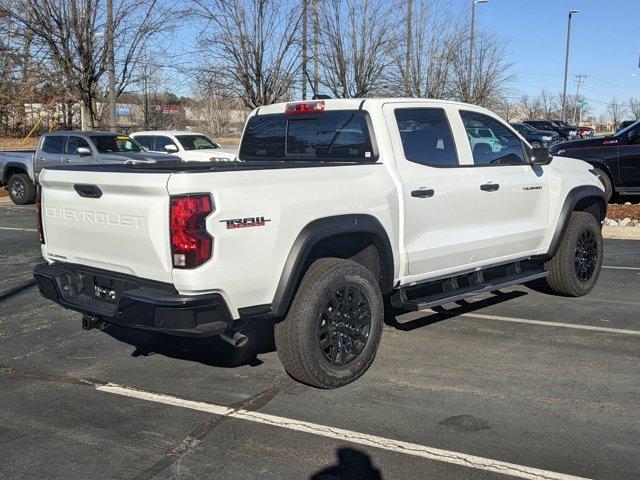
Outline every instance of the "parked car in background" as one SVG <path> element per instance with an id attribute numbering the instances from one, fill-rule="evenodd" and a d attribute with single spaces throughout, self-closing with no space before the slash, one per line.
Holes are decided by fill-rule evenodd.
<path id="1" fill-rule="evenodd" d="M 620 123 L 616 132 L 619 132 L 625 129 L 631 125 L 638 121 L 639 120 L 625 120 Z"/>
<path id="2" fill-rule="evenodd" d="M 109 132 L 100 132 L 96 131 L 86 132 L 61 131 L 42 135 L 35 150 L 0 152 L 0 186 L 5 186 L 12 201 L 16 204 L 22 205 L 34 202 L 40 172 L 43 168 L 64 165 L 116 164 L 128 162 L 172 162 L 181 161 L 178 157 L 148 152 L 134 140 L 128 136 Z"/>
<path id="3" fill-rule="evenodd" d="M 131 136 L 149 151 L 167 153 L 175 155 L 179 157 L 184 161 L 227 161 L 236 159 L 236 151 L 232 149 L 224 149 L 213 140 L 204 134 L 188 131 L 144 131 L 132 133 Z"/>
<path id="4" fill-rule="evenodd" d="M 546 130 L 555 131 L 559 136 L 561 140 L 572 140 L 578 137 L 578 128 L 576 127 L 568 126 L 566 127 L 558 124 L 552 121 L 546 120 L 528 120 L 523 123 L 530 125 L 539 130 Z"/>
<path id="5" fill-rule="evenodd" d="M 613 193 L 628 194 L 640 194 L 640 121 L 633 123 L 625 129 L 611 136 L 579 140 L 557 144 L 550 148 L 550 152 L 555 155 L 580 159 L 591 164 L 605 187 L 607 202 L 611 199 Z"/>
<path id="6" fill-rule="evenodd" d="M 593 127 L 585 126 L 579 126 L 578 129 L 578 137 L 581 138 L 593 138 L 595 135 L 595 131 Z"/>
<path id="7" fill-rule="evenodd" d="M 525 123 L 511 123 L 511 126 L 527 140 L 533 148 L 545 147 L 547 148 L 559 141 L 559 137 L 558 133 L 553 131 L 539 130 Z"/>
<path id="8" fill-rule="evenodd" d="M 466 128 L 467 134 L 473 149 L 477 145 L 481 143 L 487 144 L 491 149 L 494 152 L 500 151 L 501 143 L 490 128 Z"/>
<path id="9" fill-rule="evenodd" d="M 184 161 L 167 168 L 157 166 L 98 168 L 59 167 L 43 170 L 39 229 L 45 263 L 36 266 L 33 273 L 42 295 L 83 315 L 84 329 L 102 327 L 106 323 L 178 335 L 218 335 L 237 347 L 248 341 L 242 330 L 249 322 L 275 318 L 275 347 L 286 371 L 296 380 L 320 388 L 337 388 L 358 379 L 372 364 L 383 332 L 385 295 L 395 308 L 418 311 L 544 277 L 552 291 L 569 296 L 585 296 L 596 284 L 603 257 L 601 227 L 606 211 L 603 187 L 586 162 L 549 156 L 547 149 L 533 149 L 496 114 L 477 106 L 437 100 L 359 98 L 273 104 L 256 109 L 247 120 L 239 151 L 240 162 L 197 163 Z M 468 131 L 490 130 L 500 147 L 494 151 L 487 142 L 472 142 Z M 110 190 L 100 198 L 85 198 L 74 191 L 77 183 Z M 108 212 L 114 222 L 90 222 L 95 211 Z"/>

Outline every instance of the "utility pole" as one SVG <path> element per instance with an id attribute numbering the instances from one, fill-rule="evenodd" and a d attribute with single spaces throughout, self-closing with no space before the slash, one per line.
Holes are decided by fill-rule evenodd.
<path id="1" fill-rule="evenodd" d="M 579 93 L 580 86 L 587 80 L 587 76 L 582 74 L 577 74 L 579 75 L 575 75 L 576 91 L 574 102 L 573 122 L 575 126 L 580 122 L 576 123 L 577 113 L 578 111 Z"/>
<path id="2" fill-rule="evenodd" d="M 561 120 L 566 122 L 566 106 L 567 84 L 568 68 L 569 60 L 570 44 L 571 32 L 572 18 L 573 14 L 579 13 L 579 10 L 574 9 L 569 11 L 568 20 L 567 34 L 566 49 L 565 59 L 564 80 L 564 84 L 562 102 L 562 116 Z"/>
<path id="3" fill-rule="evenodd" d="M 489 2 L 487 0 L 472 0 L 471 17 L 470 49 L 469 53 L 468 66 L 468 75 L 466 92 L 466 101 L 470 102 L 472 97 L 473 65 L 474 46 L 475 38 L 475 9 L 476 5 Z"/>
<path id="4" fill-rule="evenodd" d="M 113 7 L 113 0 L 106 0 L 106 24 L 105 35 L 107 54 L 107 64 L 109 85 L 108 89 L 109 111 L 109 130 L 113 132 L 117 132 L 116 99 L 115 58 L 114 45 L 114 30 Z"/>
<path id="5" fill-rule="evenodd" d="M 319 91 L 319 29 L 318 0 L 312 0 L 312 10 L 313 32 L 313 59 L 314 63 L 313 70 L 313 83 L 314 91 L 317 92 Z"/>
<path id="6" fill-rule="evenodd" d="M 412 96 L 412 88 L 411 84 L 413 79 L 412 70 L 412 40 L 413 42 L 412 26 L 413 0 L 407 0 L 406 27 L 406 48 L 405 71 L 405 96 L 408 97 Z"/>
<path id="7" fill-rule="evenodd" d="M 302 0 L 302 74 L 301 78 L 302 100 L 307 100 L 307 91 L 308 73 L 307 68 L 308 58 L 308 54 L 307 50 L 308 46 L 308 0 Z"/>

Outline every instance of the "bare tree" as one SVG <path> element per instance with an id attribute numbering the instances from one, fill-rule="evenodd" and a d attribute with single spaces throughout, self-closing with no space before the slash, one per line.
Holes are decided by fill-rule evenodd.
<path id="1" fill-rule="evenodd" d="M 640 119 L 640 99 L 632 98 L 631 97 L 628 101 L 628 109 L 634 119 Z"/>
<path id="2" fill-rule="evenodd" d="M 102 83 L 106 69 L 105 33 L 107 28 L 103 0 L 0 0 L 0 15 L 8 18 L 24 32 L 25 37 L 29 36 L 34 44 L 41 47 L 41 55 L 58 77 L 60 86 L 71 96 L 80 99 L 84 108 L 86 124 L 95 129 L 98 117 L 96 102 L 105 96 Z M 142 47 L 149 43 L 150 39 L 165 31 L 174 16 L 156 0 L 119 0 L 114 5 L 113 27 L 115 46 L 117 82 L 117 94 L 121 93 L 134 80 L 132 76 Z"/>
<path id="3" fill-rule="evenodd" d="M 618 126 L 627 112 L 625 105 L 621 102 L 615 97 L 614 97 L 607 107 L 607 112 L 615 130 Z"/>
<path id="4" fill-rule="evenodd" d="M 542 117 L 542 109 L 541 104 L 539 99 L 535 97 L 533 98 L 525 94 L 520 100 L 520 104 L 522 107 L 523 115 L 525 120 L 533 120 L 538 119 Z"/>
<path id="5" fill-rule="evenodd" d="M 320 73 L 320 81 L 336 98 L 363 97 L 383 91 L 388 87 L 385 81 L 385 72 L 392 62 L 392 56 L 397 44 L 397 39 L 393 30 L 387 23 L 387 17 L 392 16 L 391 5 L 379 0 L 325 0 L 320 6 L 320 31 L 322 36 L 319 55 Z"/>
<path id="6" fill-rule="evenodd" d="M 197 15 L 212 25 L 201 33 L 200 41 L 207 59 L 200 72 L 201 75 L 209 73 L 211 78 L 220 78 L 225 88 L 230 88 L 247 107 L 252 108 L 273 103 L 283 98 L 293 85 L 300 70 L 300 55 L 299 42 L 301 19 L 300 3 L 287 0 L 195 0 Z"/>
<path id="7" fill-rule="evenodd" d="M 505 120 L 508 122 L 511 122 L 522 115 L 523 109 L 522 105 L 519 103 L 505 98 L 497 101 L 492 105 L 492 109 Z"/>

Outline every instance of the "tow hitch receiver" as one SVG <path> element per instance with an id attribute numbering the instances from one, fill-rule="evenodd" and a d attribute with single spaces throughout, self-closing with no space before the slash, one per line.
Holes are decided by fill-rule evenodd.
<path id="1" fill-rule="evenodd" d="M 82 327 L 84 330 L 101 329 L 105 326 L 105 322 L 98 317 L 91 316 L 87 315 L 83 315 L 82 322 Z"/>

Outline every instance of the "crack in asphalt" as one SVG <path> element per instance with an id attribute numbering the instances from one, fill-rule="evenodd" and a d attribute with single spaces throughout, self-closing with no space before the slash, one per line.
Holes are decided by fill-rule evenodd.
<path id="1" fill-rule="evenodd" d="M 6 291 L 0 292 L 0 302 L 21 292 L 35 285 L 35 280 L 32 279 L 25 282 L 23 282 L 14 287 L 10 288 Z"/>

